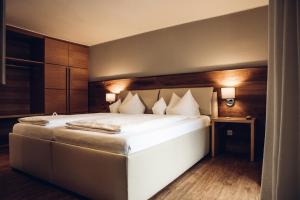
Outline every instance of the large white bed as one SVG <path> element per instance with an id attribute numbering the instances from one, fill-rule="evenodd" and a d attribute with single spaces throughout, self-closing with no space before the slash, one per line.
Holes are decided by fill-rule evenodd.
<path id="1" fill-rule="evenodd" d="M 45 126 L 41 126 L 21 123 L 15 125 L 10 136 L 10 161 L 12 167 L 93 199 L 148 199 L 175 179 L 206 155 L 209 151 L 209 130 L 210 118 L 216 108 L 216 98 L 213 98 L 213 88 L 193 88 L 193 94 L 199 104 L 202 115 L 197 117 L 179 116 L 161 116 L 149 114 L 133 115 L 102 113 L 63 116 L 58 120 Z M 94 118 L 114 120 L 123 119 L 128 122 L 132 121 L 136 122 L 136 126 L 127 126 L 124 132 L 115 134 L 68 129 L 63 125 L 67 122 L 88 118 Z M 170 89 L 137 91 L 148 107 L 160 97 L 164 97 L 168 102 L 173 91 L 179 94 L 183 93 L 188 89 Z M 152 94 L 158 92 L 157 96 Z"/>

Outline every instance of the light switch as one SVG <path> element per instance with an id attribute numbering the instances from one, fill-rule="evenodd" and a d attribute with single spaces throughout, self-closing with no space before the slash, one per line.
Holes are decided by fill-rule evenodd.
<path id="1" fill-rule="evenodd" d="M 227 136 L 232 136 L 233 135 L 233 131 L 231 130 L 227 130 L 226 134 L 227 132 Z"/>

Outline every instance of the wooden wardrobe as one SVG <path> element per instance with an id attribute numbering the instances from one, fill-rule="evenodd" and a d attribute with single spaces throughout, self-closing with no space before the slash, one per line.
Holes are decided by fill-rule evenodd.
<path id="1" fill-rule="evenodd" d="M 50 114 L 54 112 L 62 114 L 84 113 L 88 112 L 88 47 L 68 42 L 47 37 L 43 35 L 13 27 L 7 25 L 6 30 L 6 44 L 5 71 L 6 85 L 0 85 L 0 147 L 8 144 L 8 134 L 12 129 L 18 118 L 23 117 Z"/>
<path id="2" fill-rule="evenodd" d="M 45 40 L 45 107 L 45 113 L 51 113 L 55 112 L 63 114 L 85 113 L 88 112 L 88 47 L 46 37 Z"/>

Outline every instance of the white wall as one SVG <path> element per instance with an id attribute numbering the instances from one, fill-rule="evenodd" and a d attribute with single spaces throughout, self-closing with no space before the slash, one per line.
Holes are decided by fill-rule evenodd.
<path id="1" fill-rule="evenodd" d="M 92 46 L 90 49 L 90 80 L 100 80 L 118 78 L 124 78 L 138 76 L 145 76 L 205 71 L 238 67 L 246 67 L 266 64 L 267 58 L 267 7 L 259 8 L 223 16 L 162 29 L 130 37 Z"/>

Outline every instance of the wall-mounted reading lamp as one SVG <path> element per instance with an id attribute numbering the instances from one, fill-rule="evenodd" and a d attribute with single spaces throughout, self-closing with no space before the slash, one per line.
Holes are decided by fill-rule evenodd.
<path id="1" fill-rule="evenodd" d="M 230 107 L 232 107 L 234 105 L 235 101 L 235 88 L 233 87 L 229 87 L 231 88 L 221 88 L 221 93 L 222 99 L 226 99 L 226 105 Z"/>
<path id="2" fill-rule="evenodd" d="M 116 94 L 112 93 L 106 93 L 106 102 L 112 103 L 113 102 L 116 100 Z"/>

